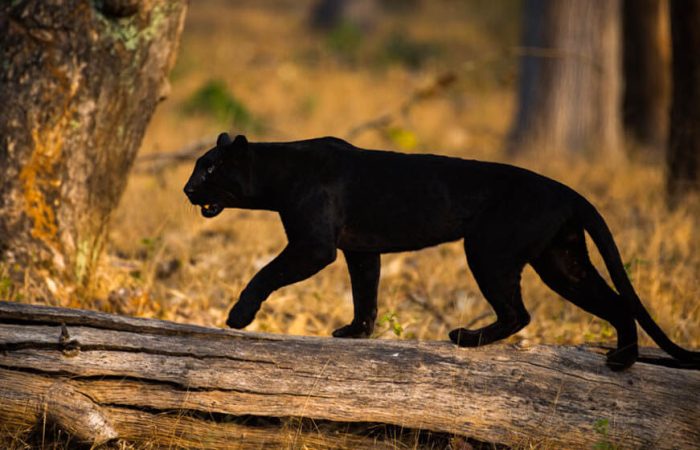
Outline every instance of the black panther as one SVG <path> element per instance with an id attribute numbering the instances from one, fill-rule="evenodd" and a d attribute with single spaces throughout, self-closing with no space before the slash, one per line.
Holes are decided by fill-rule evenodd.
<path id="1" fill-rule="evenodd" d="M 355 338 L 367 337 L 372 333 L 377 313 L 377 295 L 381 253 L 415 250 L 463 238 L 468 263 L 481 291 L 497 315 L 496 322 L 476 330 L 457 328 L 448 334 L 453 343 L 465 347 L 485 345 L 510 336 L 529 324 L 530 318 L 521 298 L 520 279 L 524 266 L 529 263 L 549 287 L 579 307 L 611 323 L 617 331 L 617 348 L 607 355 L 607 365 L 615 371 L 630 367 L 638 357 L 636 321 L 664 350 L 687 366 L 700 365 L 700 353 L 683 349 L 668 338 L 644 308 L 626 274 L 610 230 L 597 210 L 584 197 L 565 185 L 525 169 L 509 165 L 426 154 L 411 154 L 361 149 L 334 137 L 279 143 L 250 143 L 241 134 L 232 141 L 222 132 L 215 147 L 199 158 L 184 190 L 191 203 L 201 206 L 202 216 L 212 218 L 228 207 L 276 211 L 280 216 L 289 242 L 281 253 L 253 277 L 230 312 L 226 325 L 239 329 L 251 323 L 262 304 L 274 290 L 312 276 L 335 260 L 339 248 L 345 255 L 351 280 L 354 309 L 354 320 L 333 332 L 334 337 Z M 611 288 L 592 265 L 588 255 L 584 232 L 589 234 L 602 256 L 617 292 Z"/>

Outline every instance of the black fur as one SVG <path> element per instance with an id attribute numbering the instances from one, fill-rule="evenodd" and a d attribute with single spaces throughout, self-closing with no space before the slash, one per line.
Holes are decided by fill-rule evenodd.
<path id="1" fill-rule="evenodd" d="M 336 337 L 368 337 L 372 332 L 377 312 L 377 294 L 381 253 L 415 250 L 463 238 L 469 265 L 482 292 L 495 311 L 498 320 L 478 330 L 459 328 L 448 333 L 454 344 L 469 347 L 483 345 L 506 338 L 526 326 L 531 321 L 520 294 L 520 275 L 525 264 L 530 264 L 549 287 L 583 309 L 611 323 L 617 329 L 618 345 L 608 356 L 608 366 L 617 371 L 631 366 L 638 357 L 636 320 L 663 349 L 688 366 L 700 363 L 700 353 L 683 349 L 669 340 L 643 307 L 626 274 L 613 238 L 601 216 L 589 202 L 567 186 L 532 172 L 508 165 L 423 154 L 410 155 L 392 152 L 359 149 L 342 140 L 331 137 L 284 143 L 248 143 L 244 136 L 237 136 L 233 143 L 225 133 L 219 136 L 216 146 L 199 159 L 184 190 L 192 203 L 201 206 L 204 217 L 213 217 L 228 207 L 279 211 L 289 243 L 284 250 L 253 277 L 230 312 L 227 324 L 238 329 L 250 324 L 261 304 L 273 291 L 312 276 L 336 259 L 337 248 L 344 252 L 351 278 L 354 308 L 353 322 L 333 332 Z M 610 288 L 590 262 L 583 233 L 588 231 L 603 257 L 617 291 Z"/>

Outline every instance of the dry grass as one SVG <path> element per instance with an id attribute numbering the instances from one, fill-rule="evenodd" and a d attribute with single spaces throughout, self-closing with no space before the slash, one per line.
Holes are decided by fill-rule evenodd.
<path id="1" fill-rule="evenodd" d="M 414 91 L 448 69 L 457 75 L 458 82 L 437 96 L 422 102 L 392 124 L 399 136 L 368 130 L 353 141 L 358 147 L 396 148 L 511 162 L 563 181 L 588 197 L 600 210 L 611 227 L 641 298 L 669 336 L 682 345 L 700 347 L 700 240 L 697 233 L 700 208 L 689 206 L 670 213 L 664 206 L 662 165 L 632 161 L 613 166 L 599 160 L 531 157 L 507 161 L 502 150 L 513 108 L 516 62 L 508 50 L 516 45 L 517 31 L 507 1 L 496 7 L 480 1 L 464 7 L 455 2 L 424 2 L 421 8 L 391 16 L 370 26 L 374 31 L 352 57 L 329 50 L 326 37 L 310 33 L 305 25 L 309 1 L 224 1 L 192 1 L 170 98 L 159 107 L 144 140 L 142 153 L 174 149 L 205 136 L 212 137 L 231 126 L 207 117 L 184 115 L 182 106 L 206 80 L 221 79 L 253 115 L 264 121 L 265 130 L 248 133 L 249 140 L 289 140 L 325 135 L 345 136 L 354 126 L 397 107 Z M 286 245 L 279 218 L 273 213 L 228 210 L 213 220 L 206 220 L 188 204 L 181 190 L 190 172 L 189 163 L 156 175 L 134 174 L 114 218 L 108 250 L 99 268 L 94 294 L 77 305 L 128 314 L 222 327 L 228 310 L 252 275 Z M 377 337 L 392 339 L 446 339 L 447 331 L 480 318 L 476 326 L 494 319 L 467 268 L 461 243 L 452 243 L 418 252 L 382 256 L 379 314 L 401 325 L 403 331 L 396 337 L 390 321 L 377 327 Z M 248 329 L 291 334 L 326 335 L 352 318 L 350 284 L 342 256 L 336 262 L 311 279 L 275 292 Z M 609 325 L 561 300 L 541 283 L 531 269 L 525 271 L 522 290 L 534 321 L 509 342 L 565 344 L 613 340 L 614 332 Z M 399 30 L 417 41 L 431 43 L 433 50 L 419 70 L 377 60 L 385 38 L 393 30 Z M 473 15 L 481 8 L 488 20 Z"/>

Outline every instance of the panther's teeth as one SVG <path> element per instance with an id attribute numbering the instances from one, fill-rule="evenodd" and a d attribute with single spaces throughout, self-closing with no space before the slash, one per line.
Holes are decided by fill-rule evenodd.
<path id="1" fill-rule="evenodd" d="M 202 207 L 206 210 L 210 209 L 210 205 L 208 204 L 206 204 Z"/>

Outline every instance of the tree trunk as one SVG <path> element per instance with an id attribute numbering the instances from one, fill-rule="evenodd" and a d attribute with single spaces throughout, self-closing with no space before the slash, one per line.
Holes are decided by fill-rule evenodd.
<path id="1" fill-rule="evenodd" d="M 659 156 L 663 154 L 668 137 L 668 110 L 670 102 L 670 36 L 667 0 L 623 0 L 623 19 L 623 66 L 624 76 L 623 121 L 626 133 L 642 153 Z"/>
<path id="2" fill-rule="evenodd" d="M 669 144 L 667 155 L 667 189 L 671 206 L 679 204 L 687 193 L 700 193 L 700 18 L 700 0 L 672 0 L 670 7 L 673 56 L 673 88 Z"/>
<path id="3" fill-rule="evenodd" d="M 86 286 L 105 241 L 110 214 L 120 198 L 126 178 L 150 117 L 167 87 L 167 73 L 173 64 L 186 10 L 186 0 L 106 0 L 98 2 L 87 0 L 23 0 L 0 4 L 0 148 L 0 260 L 16 277 L 27 276 L 47 296 L 61 297 L 66 291 L 61 286 Z"/>
<path id="4" fill-rule="evenodd" d="M 608 155 L 621 155 L 621 134 L 620 103 L 621 99 L 620 0 L 526 0 L 524 5 L 523 42 L 517 110 L 508 147 L 511 153 L 533 150 L 558 153 L 567 152 L 601 151 Z"/>
<path id="5" fill-rule="evenodd" d="M 303 337 L 239 332 L 77 310 L 0 302 L 0 421 L 9 435 L 50 421 L 77 434 L 80 439 L 94 443 L 122 437 L 142 445 L 155 439 L 161 447 L 220 448 L 280 445 L 303 447 L 285 440 L 273 426 L 256 433 L 253 426 L 259 418 L 304 417 L 316 424 L 342 423 L 346 429 L 352 422 L 392 424 L 399 427 L 455 434 L 516 447 L 589 448 L 596 446 L 634 448 L 690 448 L 700 442 L 700 371 L 665 367 L 674 361 L 658 358 L 652 349 L 642 349 L 642 360 L 629 370 L 618 374 L 605 368 L 602 352 L 572 347 L 537 346 L 529 348 L 495 345 L 472 349 L 458 348 L 448 342 L 361 340 Z"/>

